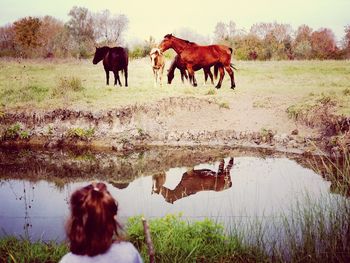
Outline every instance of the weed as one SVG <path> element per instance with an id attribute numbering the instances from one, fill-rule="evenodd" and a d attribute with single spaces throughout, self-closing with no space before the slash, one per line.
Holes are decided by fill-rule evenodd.
<path id="1" fill-rule="evenodd" d="M 350 96 L 350 88 L 347 88 L 343 90 L 343 95 L 348 96 Z"/>
<path id="2" fill-rule="evenodd" d="M 82 140 L 89 140 L 92 136 L 93 138 L 94 132 L 95 134 L 95 129 L 93 128 L 83 129 L 85 128 L 76 127 L 78 128 L 72 128 L 68 129 L 67 133 L 67 137 L 74 138 Z"/>
<path id="3" fill-rule="evenodd" d="M 54 97 L 60 97 L 64 96 L 67 92 L 80 92 L 84 90 L 84 87 L 82 86 L 82 82 L 80 78 L 76 77 L 61 77 L 56 87 L 53 88 L 52 95 Z"/>
<path id="4" fill-rule="evenodd" d="M 217 93 L 215 89 L 211 88 L 207 91 L 206 95 L 216 95 Z"/>
<path id="5" fill-rule="evenodd" d="M 24 139 L 28 139 L 30 136 L 30 132 L 26 130 L 22 129 L 19 123 L 16 123 L 7 128 L 4 133 L 3 137 L 5 140 L 10 139 L 18 139 L 16 138 Z"/>
<path id="6" fill-rule="evenodd" d="M 219 105 L 220 108 L 224 108 L 229 109 L 230 107 L 229 108 L 229 103 L 227 102 L 220 102 Z"/>

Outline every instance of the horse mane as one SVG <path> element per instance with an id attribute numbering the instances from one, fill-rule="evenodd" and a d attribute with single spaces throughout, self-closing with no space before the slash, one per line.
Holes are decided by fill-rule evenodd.
<path id="1" fill-rule="evenodd" d="M 197 44 L 188 40 L 183 39 L 176 37 L 171 34 L 168 34 L 163 37 L 165 38 L 172 38 L 170 37 L 175 38 L 179 40 L 183 41 L 188 44 Z"/>

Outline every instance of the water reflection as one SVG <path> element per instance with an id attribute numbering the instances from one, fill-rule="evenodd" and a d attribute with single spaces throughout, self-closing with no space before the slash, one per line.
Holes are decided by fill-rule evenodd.
<path id="1" fill-rule="evenodd" d="M 230 172 L 233 165 L 233 158 L 230 158 L 229 162 L 226 168 L 224 159 L 221 160 L 219 167 L 217 172 L 213 171 L 209 169 L 192 169 L 183 173 L 181 180 L 177 186 L 173 189 L 170 189 L 164 186 L 166 179 L 166 175 L 167 174 L 163 173 L 157 176 L 153 176 L 153 180 L 152 193 L 161 194 L 167 202 L 172 203 L 180 199 L 197 193 L 201 191 L 207 191 L 212 190 L 218 192 L 230 188 L 232 184 Z"/>
<path id="2" fill-rule="evenodd" d="M 149 218 L 160 217 L 170 214 L 182 213 L 184 217 L 191 219 L 211 218 L 226 225 L 230 225 L 234 219 L 244 223 L 246 219 L 264 218 L 268 220 L 283 211 L 287 214 L 291 207 L 299 202 L 299 198 L 306 192 L 312 200 L 324 196 L 333 196 L 330 192 L 330 184 L 311 169 L 299 164 L 292 156 L 276 155 L 272 156 L 271 152 L 265 153 L 222 149 L 218 150 L 194 149 L 183 149 L 155 150 L 139 153 L 133 153 L 127 156 L 120 156 L 113 153 L 92 153 L 13 151 L 8 150 L 0 152 L 0 235 L 14 235 L 46 240 L 53 239 L 64 240 L 64 225 L 68 212 L 68 201 L 71 194 L 75 189 L 97 180 L 107 183 L 109 191 L 118 201 L 120 207 L 119 214 L 121 221 L 125 222 L 129 216 L 143 215 Z"/>

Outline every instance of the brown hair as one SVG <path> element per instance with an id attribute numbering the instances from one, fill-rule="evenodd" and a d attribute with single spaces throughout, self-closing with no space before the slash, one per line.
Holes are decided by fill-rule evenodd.
<path id="1" fill-rule="evenodd" d="M 121 226 L 116 220 L 118 206 L 115 200 L 108 191 L 106 185 L 103 183 L 93 183 L 78 190 L 73 193 L 70 200 L 71 216 L 67 222 L 66 229 L 67 235 L 70 241 L 70 249 L 73 254 L 93 256 L 103 253 L 108 250 L 112 243 L 114 234 L 118 235 L 117 229 Z"/>

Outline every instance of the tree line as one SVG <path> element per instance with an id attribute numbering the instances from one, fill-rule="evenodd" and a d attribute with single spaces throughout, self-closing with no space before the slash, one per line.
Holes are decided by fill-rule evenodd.
<path id="1" fill-rule="evenodd" d="M 235 51 L 235 58 L 243 60 L 270 60 L 317 59 L 350 59 L 350 25 L 345 26 L 344 31 L 345 34 L 340 44 L 337 43 L 335 36 L 332 30 L 328 28 L 322 28 L 315 31 L 307 25 L 301 25 L 294 31 L 291 25 L 274 22 L 275 23 L 258 23 L 253 25 L 248 32 L 236 28 L 236 24 L 232 21 L 228 23 L 219 22 L 216 26 L 214 32 L 215 41 L 221 43 L 231 46 Z"/>
<path id="2" fill-rule="evenodd" d="M 96 13 L 90 12 L 87 8 L 74 6 L 68 13 L 69 19 L 66 23 L 49 15 L 41 18 L 35 17 L 24 17 L 10 24 L 0 27 L 0 57 L 47 58 L 53 57 L 62 58 L 70 57 L 87 58 L 91 56 L 96 45 L 102 45 L 115 46 L 124 44 L 124 34 L 127 30 L 129 22 L 127 16 L 122 14 L 114 15 L 107 10 Z M 237 28 L 235 22 L 231 21 L 227 23 L 219 22 L 215 25 L 213 42 L 229 45 L 234 49 L 236 59 L 248 60 L 314 59 L 350 59 L 350 24 L 344 27 L 344 36 L 341 43 L 337 43 L 333 31 L 328 28 L 322 28 L 315 31 L 307 25 L 300 25 L 296 31 L 289 24 L 271 23 L 258 23 L 253 25 L 248 32 Z M 148 55 L 152 47 L 156 46 L 156 40 L 151 36 L 149 39 L 130 48 L 129 53 L 132 58 L 144 57 Z M 204 44 L 209 44 L 210 40 L 186 28 L 182 28 L 177 35 L 186 39 Z"/>

